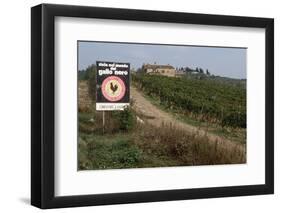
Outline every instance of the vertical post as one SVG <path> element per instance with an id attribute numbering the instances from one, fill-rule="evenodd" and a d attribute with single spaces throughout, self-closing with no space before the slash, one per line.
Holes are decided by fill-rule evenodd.
<path id="1" fill-rule="evenodd" d="M 103 133 L 104 135 L 105 125 L 105 112 L 103 110 L 103 117 L 102 115 L 103 119 Z"/>

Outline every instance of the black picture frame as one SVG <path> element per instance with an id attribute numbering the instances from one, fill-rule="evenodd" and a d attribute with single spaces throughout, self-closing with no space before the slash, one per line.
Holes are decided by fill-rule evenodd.
<path id="1" fill-rule="evenodd" d="M 31 8 L 31 204 L 37 207 L 45 209 L 50 208 L 85 206 L 98 205 L 132 203 L 207 198 L 269 194 L 274 193 L 274 20 L 269 18 L 263 18 L 217 15 L 172 12 L 108 8 L 96 7 L 74 6 L 46 4 L 42 4 Z M 54 59 L 55 61 L 54 26 L 55 17 L 59 16 L 68 17 L 92 18 L 154 22 L 191 24 L 264 28 L 266 33 L 265 64 L 266 113 L 265 144 L 265 184 L 257 185 L 231 186 L 207 188 L 152 191 L 121 193 L 64 196 L 57 197 L 54 195 L 55 183 L 54 157 L 55 110 Z"/>

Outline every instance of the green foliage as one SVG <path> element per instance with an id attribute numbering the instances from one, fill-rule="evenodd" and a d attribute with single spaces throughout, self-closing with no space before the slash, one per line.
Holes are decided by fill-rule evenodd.
<path id="1" fill-rule="evenodd" d="M 171 166 L 206 165 L 241 163 L 245 163 L 245 153 L 238 147 L 229 148 L 221 145 L 215 142 L 210 142 L 208 138 L 197 134 L 193 134 L 169 125 L 165 125 L 158 127 L 147 125 L 137 129 L 134 133 L 101 134 L 79 133 L 78 161 L 80 170 L 101 169 L 140 168 L 148 167 Z"/>
<path id="2" fill-rule="evenodd" d="M 236 126 L 244 128 L 246 128 L 246 115 L 245 111 L 244 113 L 238 113 L 232 112 L 224 116 L 223 117 L 222 122 L 221 120 L 222 126 Z"/>
<path id="3" fill-rule="evenodd" d="M 79 112 L 79 132 L 90 134 L 88 133 L 94 133 L 98 134 L 107 133 L 111 134 L 121 132 L 129 132 L 133 130 L 136 124 L 136 117 L 132 109 L 128 107 L 125 110 L 121 111 L 106 111 L 104 117 L 105 115 L 105 128 L 103 128 L 103 112 L 99 111 L 94 111 L 89 113 L 85 112 Z"/>
<path id="4" fill-rule="evenodd" d="M 131 108 L 130 107 L 126 107 L 123 111 L 115 111 L 114 114 L 116 118 L 117 116 L 120 126 L 120 130 L 127 131 L 129 131 L 133 129 L 135 125 L 136 121 L 136 118 Z"/>
<path id="5" fill-rule="evenodd" d="M 96 65 L 91 65 L 85 70 L 78 71 L 78 79 L 81 80 L 88 80 L 89 84 L 89 93 L 91 96 L 92 100 L 95 100 L 96 92 Z"/>
<path id="6" fill-rule="evenodd" d="M 136 167 L 142 160 L 142 154 L 141 150 L 132 143 L 129 138 L 126 138 L 121 135 L 120 136 L 116 135 L 116 137 L 111 137 L 106 135 L 102 136 L 86 135 L 82 134 L 79 138 L 79 169 L 104 169 L 125 168 L 129 168 Z"/>
<path id="7" fill-rule="evenodd" d="M 218 145 L 213 142 L 210 142 L 208 138 L 197 134 L 188 132 L 183 129 L 179 129 L 171 125 L 164 125 L 157 127 L 148 124 L 142 125 L 134 123 L 134 131 L 128 131 L 130 125 L 123 125 L 128 129 L 125 131 L 120 129 L 120 123 L 118 122 L 121 117 L 125 117 L 130 118 L 134 117 L 134 112 L 128 109 L 123 111 L 116 111 L 111 114 L 107 114 L 106 123 L 107 127 L 104 133 L 102 130 L 101 113 L 79 113 L 79 136 L 78 161 L 80 170 L 95 169 L 137 168 L 165 166 L 198 165 L 220 164 L 229 163 L 241 163 L 245 162 L 245 154 L 237 149 L 233 149 Z"/>
<path id="8" fill-rule="evenodd" d="M 78 73 L 78 79 L 81 80 L 88 80 L 94 76 L 96 75 L 96 66 L 94 65 L 92 65 L 88 67 L 84 70 L 79 70 Z"/>
<path id="9" fill-rule="evenodd" d="M 244 128 L 246 127 L 246 89 L 241 86 L 235 86 L 231 84 L 224 84 L 213 81 L 201 79 L 175 78 L 171 78 L 164 76 L 142 75 L 133 75 L 133 81 L 136 82 L 140 89 L 149 96 L 159 98 L 160 104 L 168 108 L 177 110 L 182 113 L 192 113 L 198 116 L 196 117 L 202 121 L 218 123 L 223 126 L 239 127 Z"/>

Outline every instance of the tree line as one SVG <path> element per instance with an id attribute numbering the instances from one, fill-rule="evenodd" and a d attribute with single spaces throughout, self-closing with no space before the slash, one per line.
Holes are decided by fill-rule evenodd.
<path id="1" fill-rule="evenodd" d="M 177 67 L 176 70 L 188 73 L 192 72 L 197 73 L 209 75 L 211 75 L 210 71 L 207 69 L 204 71 L 204 69 L 200 67 L 197 67 L 194 69 L 191 68 L 186 66 L 187 67 Z"/>

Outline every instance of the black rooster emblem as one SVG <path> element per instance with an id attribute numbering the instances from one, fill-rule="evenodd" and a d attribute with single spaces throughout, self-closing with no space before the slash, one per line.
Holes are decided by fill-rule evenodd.
<path id="1" fill-rule="evenodd" d="M 118 87 L 118 86 L 116 83 L 114 86 L 112 82 L 110 82 L 110 89 L 112 90 L 113 94 L 117 91 Z"/>

